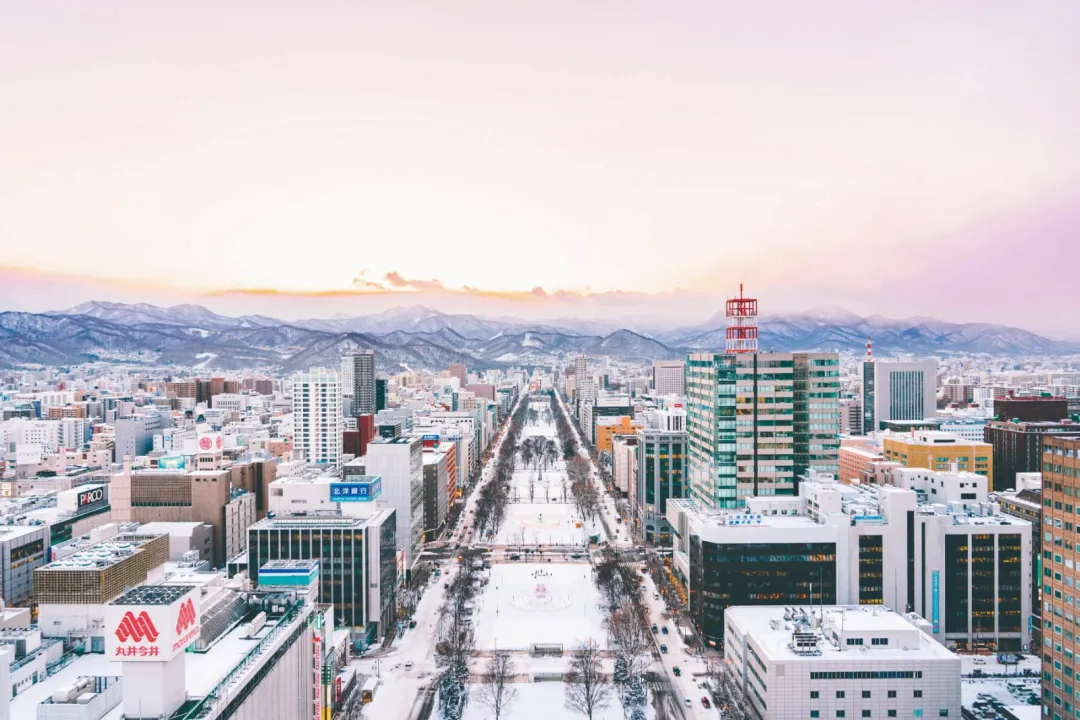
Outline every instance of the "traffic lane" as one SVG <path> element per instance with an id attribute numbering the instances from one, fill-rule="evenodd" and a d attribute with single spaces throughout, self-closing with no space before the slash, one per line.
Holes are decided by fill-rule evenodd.
<path id="1" fill-rule="evenodd" d="M 685 645 L 673 621 L 664 617 L 667 609 L 661 598 L 656 600 L 657 589 L 650 575 L 642 575 L 645 579 L 646 601 L 649 608 L 651 621 L 657 625 L 657 632 L 653 637 L 658 649 L 661 644 L 667 645 L 668 653 L 660 652 L 660 660 L 672 684 L 679 696 L 677 700 L 685 709 L 689 717 L 715 720 L 717 712 L 713 707 L 706 709 L 701 702 L 701 698 L 708 695 L 708 691 L 699 687 L 698 683 L 703 680 L 707 665 L 704 658 L 693 655 Z M 680 676 L 674 676 L 674 669 L 677 665 L 680 669 Z M 689 708 L 685 704 L 685 697 L 691 700 Z M 662 633 L 663 627 L 668 627 L 668 635 Z"/>

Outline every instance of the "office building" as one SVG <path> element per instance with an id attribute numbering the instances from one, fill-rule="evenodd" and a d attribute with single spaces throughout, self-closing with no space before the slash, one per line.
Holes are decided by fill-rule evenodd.
<path id="1" fill-rule="evenodd" d="M 863 430 L 862 415 L 862 400 L 859 398 L 843 398 L 839 400 L 840 418 L 840 433 L 846 435 L 861 435 Z"/>
<path id="2" fill-rule="evenodd" d="M 370 514 L 362 516 L 345 516 L 338 513 L 317 512 L 268 518 L 248 529 L 248 566 L 252 582 L 262 583 L 261 567 L 272 560 L 318 560 L 320 568 L 318 602 L 333 605 L 335 626 L 349 630 L 354 639 L 366 647 L 396 631 L 397 550 L 395 538 L 394 510 L 369 507 Z"/>
<path id="3" fill-rule="evenodd" d="M 1080 704 L 1072 690 L 1079 672 L 1077 638 L 1080 633 L 1075 599 L 1080 592 L 1080 553 L 1076 548 L 1075 528 L 1078 524 L 1077 506 L 1080 495 L 1080 433 L 1069 436 L 1047 436 L 1043 438 L 1042 493 L 1043 506 L 1042 567 L 1042 638 L 1043 704 L 1047 717 L 1073 717 Z"/>
<path id="4" fill-rule="evenodd" d="M 921 431 L 900 435 L 886 435 L 883 439 L 883 454 L 888 461 L 896 462 L 906 467 L 923 468 L 934 470 L 949 470 L 955 465 L 957 470 L 973 472 L 987 477 L 992 490 L 994 486 L 994 465 L 990 443 L 966 441 L 955 435 L 938 431 Z"/>
<path id="5" fill-rule="evenodd" d="M 375 381 L 375 406 L 376 412 L 381 411 L 387 408 L 387 380 L 378 377 Z"/>
<path id="6" fill-rule="evenodd" d="M 346 362 L 351 363 L 353 416 L 377 413 L 375 366 L 375 350 L 368 350 L 350 353 L 346 355 Z"/>
<path id="7" fill-rule="evenodd" d="M 690 493 L 702 507 L 741 508 L 747 497 L 796 494 L 799 477 L 808 472 L 838 473 L 839 428 L 839 357 L 835 354 L 800 353 L 794 354 L 735 354 L 701 353 L 689 356 L 687 366 L 687 420 Z"/>
<path id="8" fill-rule="evenodd" d="M 961 659 L 931 637 L 922 618 L 864 606 L 805 606 L 733 607 L 725 611 L 725 668 L 745 699 L 743 707 L 756 720 L 775 718 L 961 718 Z"/>
<path id="9" fill-rule="evenodd" d="M 655 395 L 677 395 L 681 396 L 685 394 L 685 374 L 686 364 L 685 360 L 663 360 L 654 362 L 652 370 L 652 385 Z"/>
<path id="10" fill-rule="evenodd" d="M 396 510 L 396 547 L 405 554 L 405 566 L 407 571 L 411 569 L 419 557 L 423 542 L 424 517 L 423 442 L 420 437 L 375 438 L 369 445 L 366 460 L 366 474 L 382 476 L 383 504 Z"/>
<path id="11" fill-rule="evenodd" d="M 637 469 L 636 476 L 635 501 L 631 507 L 635 520 L 635 528 L 646 543 L 655 543 L 666 546 L 671 542 L 671 528 L 667 522 L 666 516 L 668 500 L 685 498 L 686 486 L 687 434 L 684 432 L 645 428 L 637 432 L 635 465 Z"/>
<path id="12" fill-rule="evenodd" d="M 445 527 L 449 509 L 447 453 L 423 452 L 423 519 L 424 541 L 431 542 L 438 538 Z"/>
<path id="13" fill-rule="evenodd" d="M 668 521 L 674 529 L 672 570 L 686 581 L 690 614 L 706 642 L 720 643 L 724 608 L 739 605 L 881 605 L 928 618 L 932 636 L 950 648 L 1018 651 L 1029 643 L 1032 526 L 1027 521 L 1002 515 L 988 500 L 984 477 L 973 474 L 902 469 L 892 472 L 893 485 L 851 486 L 814 475 L 801 483 L 799 497 L 749 497 L 743 510 L 705 510 L 684 499 L 668 501 Z"/>
<path id="14" fill-rule="evenodd" d="M 1080 434 L 1080 426 L 1065 415 L 1052 421 L 1042 420 L 991 420 L 987 422 L 984 431 L 984 440 L 992 446 L 993 467 L 997 486 L 1003 490 L 1015 486 L 1015 478 L 1018 473 L 1039 472 L 1042 468 L 1043 441 L 1049 436 Z M 1057 402 L 1050 406 L 1059 406 Z"/>
<path id="15" fill-rule="evenodd" d="M 871 472 L 876 464 L 885 461 L 884 455 L 879 451 L 856 445 L 847 445 L 839 448 L 838 455 L 839 472 L 838 480 L 845 483 L 862 482 L 867 481 L 867 474 Z"/>
<path id="16" fill-rule="evenodd" d="M 1043 524 L 1042 519 L 1043 504 L 1041 482 L 1041 473 L 1025 473 L 1017 475 L 1017 487 L 989 494 L 990 501 L 998 504 L 1003 514 L 1026 520 L 1032 524 L 1033 529 L 1041 528 Z M 1031 625 L 1032 631 L 1032 645 L 1039 645 L 1042 641 L 1042 624 L 1041 620 L 1043 577 L 1043 564 L 1041 540 L 1036 529 L 1032 544 L 1032 582 L 1030 588 L 1032 599 L 1031 605 L 1032 611 Z"/>
<path id="17" fill-rule="evenodd" d="M 860 384 L 862 396 L 862 407 L 863 435 L 878 430 L 881 422 L 892 420 L 919 420 L 936 417 L 937 364 L 934 359 L 918 361 L 867 360 L 860 364 Z"/>
<path id="18" fill-rule="evenodd" d="M 324 368 L 314 368 L 306 373 L 297 373 L 292 378 L 292 393 L 294 432 L 293 441 L 294 451 L 302 455 L 303 459 L 310 463 L 337 466 L 341 463 L 343 437 L 342 390 L 338 372 Z"/>

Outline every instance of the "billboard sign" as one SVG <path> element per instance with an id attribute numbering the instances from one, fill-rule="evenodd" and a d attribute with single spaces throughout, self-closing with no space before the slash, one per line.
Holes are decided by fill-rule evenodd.
<path id="1" fill-rule="evenodd" d="M 164 662 L 174 658 L 199 637 L 201 629 L 201 617 L 197 601 L 197 591 L 194 589 L 166 605 L 142 605 L 106 604 L 105 629 L 106 654 L 109 659 L 126 662 Z"/>
<path id="2" fill-rule="evenodd" d="M 105 499 L 105 490 L 104 485 L 95 485 L 82 490 L 77 494 L 77 508 L 81 508 L 104 501 Z"/>
<path id="3" fill-rule="evenodd" d="M 366 479 L 346 482 L 334 482 L 330 484 L 330 502 L 372 502 L 381 495 L 382 487 L 381 476 L 360 476 Z"/>
<path id="4" fill-rule="evenodd" d="M 158 459 L 158 469 L 167 470 L 182 470 L 186 468 L 186 460 L 184 456 L 163 456 Z"/>

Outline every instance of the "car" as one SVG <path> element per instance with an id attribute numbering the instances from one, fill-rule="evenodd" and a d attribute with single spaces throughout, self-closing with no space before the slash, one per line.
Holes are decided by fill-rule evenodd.
<path id="1" fill-rule="evenodd" d="M 653 598 L 656 600 L 658 600 L 660 599 L 660 595 L 658 592 L 654 592 L 653 594 Z"/>
<path id="2" fill-rule="evenodd" d="M 408 624 L 409 629 L 414 629 L 417 625 L 417 621 L 415 620 L 410 620 Z"/>
<path id="3" fill-rule="evenodd" d="M 707 709 L 711 707 L 710 701 L 709 700 L 707 696 L 702 696 L 701 701 L 703 707 Z"/>
<path id="4" fill-rule="evenodd" d="M 669 634 L 669 631 L 667 626 L 663 626 L 661 629 L 662 634 Z"/>
<path id="5" fill-rule="evenodd" d="M 684 698 L 684 703 L 686 707 L 691 707 L 692 705 L 691 697 L 687 696 L 685 697 Z"/>
<path id="6" fill-rule="evenodd" d="M 986 663 L 985 659 L 977 657 L 973 659 L 973 663 L 979 665 L 983 665 Z"/>
<path id="7" fill-rule="evenodd" d="M 413 662 L 411 661 L 407 661 L 404 665 L 405 670 L 411 670 L 413 667 Z"/>
<path id="8" fill-rule="evenodd" d="M 681 670 L 679 666 L 675 666 L 671 669 L 673 670 L 673 674 L 677 677 L 681 676 Z"/>
<path id="9" fill-rule="evenodd" d="M 515 561 L 520 559 L 520 555 L 515 553 L 509 556 L 509 560 Z"/>
<path id="10" fill-rule="evenodd" d="M 651 631 L 655 634 L 658 633 L 658 627 L 654 622 L 651 627 Z"/>
<path id="11" fill-rule="evenodd" d="M 666 654 L 668 653 L 668 649 L 666 645 L 667 644 L 661 644 L 660 647 L 661 653 Z"/>

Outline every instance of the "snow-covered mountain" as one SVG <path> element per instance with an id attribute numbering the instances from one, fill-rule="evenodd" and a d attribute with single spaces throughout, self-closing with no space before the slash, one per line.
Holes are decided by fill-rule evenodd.
<path id="1" fill-rule="evenodd" d="M 260 316 L 228 317 L 193 304 L 163 308 L 151 305 L 89 302 L 66 311 L 40 314 L 14 312 L 0 313 L 0 366 L 34 363 L 71 364 L 99 358 L 136 362 L 195 366 L 211 356 L 213 365 L 220 368 L 267 367 L 287 371 L 318 365 L 336 366 L 341 353 L 352 348 L 375 348 L 380 368 L 391 371 L 402 367 L 440 369 L 453 362 L 464 362 L 471 367 L 551 363 L 579 353 L 603 354 L 639 362 L 680 357 L 692 351 L 723 348 L 725 319 L 721 312 L 702 324 L 647 334 L 626 327 L 607 332 L 603 323 L 577 322 L 569 329 L 553 321 L 542 323 L 441 312 L 425 307 L 405 307 L 370 316 L 311 319 L 292 323 Z M 815 350 L 860 352 L 869 336 L 878 353 L 942 354 L 952 352 L 1004 355 L 1055 355 L 1080 353 L 1080 345 L 1052 340 L 1023 330 L 985 323 L 948 323 L 929 318 L 890 319 L 879 316 L 860 317 L 839 308 L 822 308 L 804 314 L 761 318 L 761 350 Z"/>

